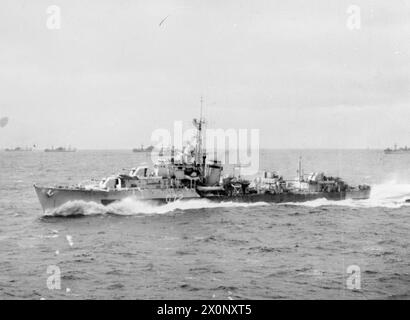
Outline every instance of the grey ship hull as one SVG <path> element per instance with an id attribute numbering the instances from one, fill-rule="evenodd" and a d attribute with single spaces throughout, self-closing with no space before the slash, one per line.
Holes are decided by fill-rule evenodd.
<path id="1" fill-rule="evenodd" d="M 92 202 L 103 205 L 107 205 L 113 202 L 120 201 L 127 198 L 131 198 L 140 201 L 147 201 L 157 203 L 163 203 L 175 201 L 179 199 L 191 199 L 200 198 L 197 192 L 193 189 L 184 188 L 163 190 L 159 189 L 154 189 L 138 190 L 136 189 L 112 190 L 75 188 L 41 187 L 34 185 L 36 193 L 44 212 L 51 212 L 57 208 L 69 202 L 77 201 Z"/>
<path id="2" fill-rule="evenodd" d="M 229 196 L 225 195 L 203 196 L 212 201 L 221 201 L 244 202 L 258 202 L 281 203 L 303 202 L 310 201 L 318 199 L 323 199 L 332 200 L 336 201 L 349 199 L 358 200 L 368 199 L 370 196 L 370 190 L 351 190 L 353 191 L 330 192 L 286 192 L 278 194 L 253 194 L 237 195 Z"/>
<path id="3" fill-rule="evenodd" d="M 387 154 L 410 154 L 410 149 L 406 149 L 408 150 L 384 150 L 384 153 Z"/>
<path id="4" fill-rule="evenodd" d="M 156 203 L 166 203 L 178 200 L 186 200 L 204 198 L 214 202 L 232 201 L 233 202 L 269 202 L 274 203 L 297 202 L 301 202 L 324 198 L 329 200 L 360 199 L 367 199 L 370 195 L 370 190 L 358 190 L 338 192 L 289 192 L 278 194 L 243 194 L 228 196 L 230 195 L 201 195 L 194 190 L 186 188 L 161 190 L 162 189 L 144 190 L 129 189 L 123 190 L 107 190 L 72 188 L 59 188 L 41 187 L 34 185 L 34 187 L 44 212 L 51 212 L 66 203 L 76 201 L 93 202 L 99 204 L 105 205 L 128 198 L 131 198 L 140 201 L 146 201 Z"/>

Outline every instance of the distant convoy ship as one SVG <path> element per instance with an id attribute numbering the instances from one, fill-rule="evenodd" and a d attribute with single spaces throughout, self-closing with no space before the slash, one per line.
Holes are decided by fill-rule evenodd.
<path id="1" fill-rule="evenodd" d="M 397 148 L 397 145 L 395 144 L 393 149 L 389 148 L 385 149 L 384 152 L 386 154 L 410 154 L 410 148 L 406 147 L 408 146 Z"/>
<path id="2" fill-rule="evenodd" d="M 77 149 L 69 147 L 67 148 L 62 147 L 58 147 L 56 148 L 52 147 L 51 149 L 46 149 L 43 151 L 48 152 L 75 152 L 76 150 Z"/>
<path id="3" fill-rule="evenodd" d="M 70 186 L 39 186 L 34 183 L 34 188 L 44 212 L 47 213 L 70 202 L 77 201 L 93 202 L 105 205 L 128 198 L 157 203 L 164 203 L 204 198 L 216 202 L 230 201 L 241 202 L 300 202 L 323 198 L 334 200 L 353 199 L 369 199 L 371 189 L 369 185 L 350 186 L 339 178 L 326 176 L 322 173 L 302 174 L 300 161 L 297 178 L 292 180 L 285 180 L 275 172 L 265 172 L 251 181 L 239 176 L 229 175 L 221 178 L 223 168 L 221 163 L 215 160 L 210 162 L 206 160 L 207 156 L 202 147 L 202 129 L 204 122 L 201 115 L 200 120 L 193 120 L 197 130 L 195 146 L 186 146 L 177 154 L 172 147 L 169 157 L 159 157 L 152 170 L 147 165 L 131 169 L 128 174 L 119 174 L 103 178 L 98 184 Z"/>
<path id="4" fill-rule="evenodd" d="M 25 147 L 5 148 L 4 151 L 9 152 L 29 152 L 33 151 L 38 150 L 36 145 L 32 146 L 34 147 Z M 44 149 L 44 152 L 75 152 L 76 150 L 77 149 L 69 147 L 67 148 L 61 147 L 55 148 L 53 147 L 48 149 Z"/>
<path id="5" fill-rule="evenodd" d="M 28 152 L 33 151 L 33 149 L 28 147 L 23 148 L 21 147 L 17 147 L 13 148 L 6 148 L 5 151 L 8 152 Z"/>
<path id="6" fill-rule="evenodd" d="M 150 153 L 154 150 L 154 146 L 150 146 L 146 148 L 142 147 L 144 146 L 142 144 L 141 148 L 134 148 L 132 151 L 136 153 Z M 159 151 L 158 156 L 161 156 L 161 158 L 164 154 L 164 148 L 162 147 Z"/>
<path id="7" fill-rule="evenodd" d="M 148 153 L 152 152 L 154 148 L 153 146 L 149 146 L 146 148 L 145 149 L 143 145 L 142 144 L 140 148 L 134 148 L 132 151 L 136 153 Z"/>

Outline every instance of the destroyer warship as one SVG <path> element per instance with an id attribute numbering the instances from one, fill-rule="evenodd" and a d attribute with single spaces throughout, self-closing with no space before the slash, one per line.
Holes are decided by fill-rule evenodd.
<path id="1" fill-rule="evenodd" d="M 105 205 L 128 198 L 156 203 L 164 203 L 204 198 L 210 201 L 222 202 L 226 201 L 243 202 L 302 202 L 322 198 L 334 200 L 353 199 L 367 199 L 370 194 L 370 185 L 350 186 L 341 179 L 327 176 L 323 173 L 302 174 L 300 161 L 296 179 L 286 180 L 275 172 L 265 172 L 260 176 L 250 180 L 234 175 L 222 176 L 223 167 L 220 161 L 207 161 L 206 151 L 202 147 L 202 131 L 204 123 L 202 115 L 198 120 L 194 119 L 194 124 L 196 128 L 196 140 L 194 145 L 184 147 L 177 155 L 175 148 L 171 148 L 170 157 L 159 157 L 152 169 L 147 166 L 142 166 L 131 169 L 127 174 L 119 174 L 103 178 L 98 184 L 70 186 L 40 186 L 33 184 L 43 210 L 46 214 L 67 203 L 76 201 L 93 202 Z"/>

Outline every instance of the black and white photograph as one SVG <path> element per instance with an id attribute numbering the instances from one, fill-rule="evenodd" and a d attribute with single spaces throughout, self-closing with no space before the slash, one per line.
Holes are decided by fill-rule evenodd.
<path id="1" fill-rule="evenodd" d="M 0 300 L 134 300 L 161 301 L 150 310 L 153 319 L 169 316 L 186 318 L 241 315 L 245 318 L 257 312 L 252 300 L 410 300 L 410 1 L 354 0 L 87 0 L 0 0 Z M 186 301 L 198 301 L 200 308 L 193 307 Z"/>

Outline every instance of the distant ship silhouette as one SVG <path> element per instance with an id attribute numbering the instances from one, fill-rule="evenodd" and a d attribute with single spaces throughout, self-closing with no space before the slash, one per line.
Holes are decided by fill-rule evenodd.
<path id="1" fill-rule="evenodd" d="M 48 148 L 43 151 L 48 152 L 75 152 L 76 150 L 75 148 L 67 147 L 69 148 L 60 147 L 56 148 L 52 147 L 51 149 Z"/>
<path id="2" fill-rule="evenodd" d="M 151 152 L 154 148 L 153 146 L 149 146 L 146 148 L 142 147 L 144 146 L 142 144 L 140 148 L 135 148 L 131 151 L 138 153 Z"/>
<path id="3" fill-rule="evenodd" d="M 384 153 L 387 154 L 401 154 L 410 153 L 410 147 L 409 149 L 406 145 L 403 149 L 403 147 L 397 148 L 397 144 L 395 144 L 393 149 L 388 148 L 384 150 Z"/>
<path id="4" fill-rule="evenodd" d="M 14 148 L 6 148 L 5 151 L 10 152 L 27 152 L 32 151 L 32 148 L 27 148 L 29 147 L 24 148 L 20 147 L 16 147 Z"/>

